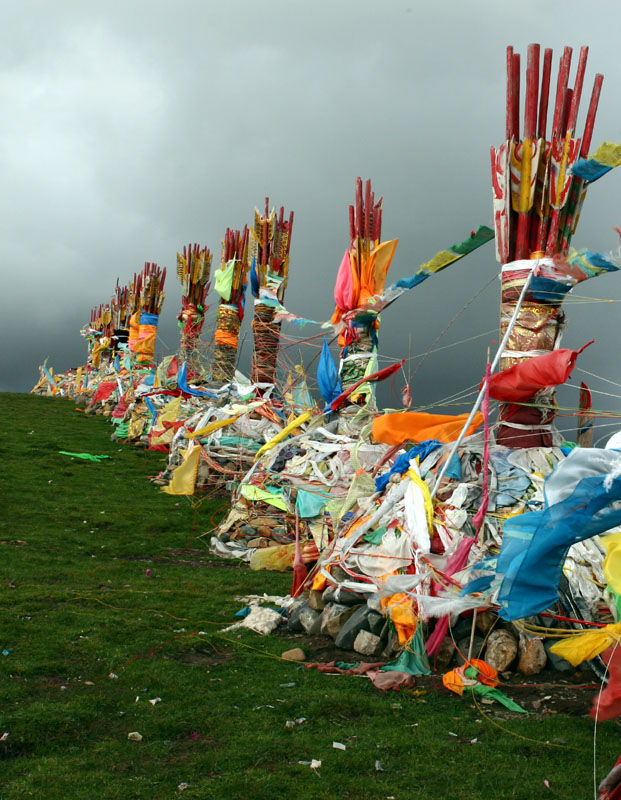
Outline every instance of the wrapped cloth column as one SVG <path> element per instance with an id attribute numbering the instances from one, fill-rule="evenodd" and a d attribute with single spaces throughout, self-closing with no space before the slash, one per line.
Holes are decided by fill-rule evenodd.
<path id="1" fill-rule="evenodd" d="M 529 358 L 555 350 L 559 347 L 566 318 L 559 302 L 538 302 L 529 290 L 523 303 L 500 362 L 501 372 Z M 555 393 L 552 387 L 535 394 L 530 405 L 519 405 L 508 403 L 500 403 L 496 440 L 498 444 L 515 448 L 552 446 L 552 423 L 555 416 Z M 500 338 L 503 338 L 528 274 L 532 268 L 533 263 L 518 261 L 503 266 L 501 274 L 501 305 Z"/>
<path id="2" fill-rule="evenodd" d="M 244 314 L 247 281 L 249 229 L 245 225 L 242 231 L 227 228 L 222 243 L 221 265 L 215 274 L 215 289 L 221 298 L 217 313 L 214 341 L 215 345 L 211 377 L 214 382 L 223 384 L 231 382 L 235 375 L 240 329 Z"/>

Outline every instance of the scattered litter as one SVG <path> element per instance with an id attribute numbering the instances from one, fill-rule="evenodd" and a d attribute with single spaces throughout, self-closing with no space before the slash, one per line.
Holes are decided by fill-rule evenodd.
<path id="1" fill-rule="evenodd" d="M 145 571 L 145 575 L 148 577 L 152 576 L 151 575 L 151 569 L 147 568 Z"/>
<path id="2" fill-rule="evenodd" d="M 225 628 L 220 632 L 228 632 L 242 628 L 247 628 L 255 632 L 262 634 L 266 634 L 270 633 L 283 622 L 283 617 L 275 610 L 268 608 L 262 608 L 251 603 L 251 609 L 249 614 L 241 621 Z"/>
<path id="3" fill-rule="evenodd" d="M 376 759 L 375 764 L 375 770 L 378 771 L 385 771 L 385 770 L 380 761 Z"/>
<path id="4" fill-rule="evenodd" d="M 448 731 L 449 735 L 456 737 L 458 737 L 458 734 L 451 731 Z"/>
<path id="5" fill-rule="evenodd" d="M 306 722 L 306 718 L 302 717 L 291 720 L 286 720 L 285 725 L 286 728 L 292 728 L 301 725 L 305 722 Z"/>
<path id="6" fill-rule="evenodd" d="M 156 698 L 149 699 L 149 703 L 153 706 L 154 706 L 161 702 L 161 698 L 159 697 L 154 697 Z"/>
<path id="7" fill-rule="evenodd" d="M 0 742 L 6 741 L 9 735 L 9 732 L 4 732 L 0 737 Z"/>
<path id="8" fill-rule="evenodd" d="M 116 673 L 112 672 L 110 672 L 107 677 L 110 679 L 118 679 L 119 677 Z"/>
<path id="9" fill-rule="evenodd" d="M 322 764 L 321 760 L 312 759 L 310 763 L 310 768 L 312 769 L 316 769 L 320 768 Z"/>
<path id="10" fill-rule="evenodd" d="M 179 791 L 183 791 L 189 788 L 190 786 L 190 784 L 185 782 L 181 782 L 177 787 Z"/>
<path id="11" fill-rule="evenodd" d="M 140 697 L 141 696 L 137 695 L 134 702 L 137 703 L 139 701 Z"/>
<path id="12" fill-rule="evenodd" d="M 2 655 L 5 656 L 9 656 L 12 651 L 12 650 L 8 648 L 4 648 L 2 651 Z"/>
<path id="13" fill-rule="evenodd" d="M 333 740 L 332 747 L 335 749 L 346 751 L 346 745 L 340 742 L 334 741 Z"/>
<path id="14" fill-rule="evenodd" d="M 280 684 L 280 687 L 283 688 L 292 688 L 296 686 L 296 683 L 294 682 L 290 682 L 288 683 L 284 683 Z"/>
<path id="15" fill-rule="evenodd" d="M 128 737 L 127 735 L 128 740 L 132 741 L 136 741 L 138 742 L 142 741 L 143 737 L 139 732 L 135 731 L 128 733 Z"/>
<path id="16" fill-rule="evenodd" d="M 88 681 L 84 681 L 84 685 L 92 686 L 95 685 L 94 682 L 90 681 L 86 680 Z"/>

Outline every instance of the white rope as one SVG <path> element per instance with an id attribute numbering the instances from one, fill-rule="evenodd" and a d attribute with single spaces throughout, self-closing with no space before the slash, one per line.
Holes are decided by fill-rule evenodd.
<path id="1" fill-rule="evenodd" d="M 618 639 L 613 648 L 608 664 L 606 664 L 606 669 L 600 685 L 600 689 L 598 693 L 595 711 L 593 745 L 593 778 L 594 800 L 597 800 L 598 794 L 597 782 L 596 765 L 597 728 L 600 703 L 604 684 L 608 674 L 610 661 L 611 662 L 615 652 L 621 641 Z"/>
<path id="2" fill-rule="evenodd" d="M 537 259 L 532 265 L 523 286 L 515 307 L 513 315 L 506 329 L 505 333 L 490 367 L 490 374 L 492 374 L 500 361 L 501 355 L 508 341 L 519 315 L 523 301 L 530 285 L 533 275 L 541 260 Z M 465 423 L 459 436 L 451 449 L 450 453 L 441 470 L 431 491 L 431 498 L 433 499 L 438 490 L 451 462 L 467 432 L 470 425 L 483 400 L 486 390 L 486 385 L 485 381 L 479 392 L 469 416 Z"/>
<path id="3" fill-rule="evenodd" d="M 583 373 L 602 381 L 609 383 L 620 388 L 621 388 L 621 384 L 588 371 L 578 367 L 576 367 L 576 370 Z"/>

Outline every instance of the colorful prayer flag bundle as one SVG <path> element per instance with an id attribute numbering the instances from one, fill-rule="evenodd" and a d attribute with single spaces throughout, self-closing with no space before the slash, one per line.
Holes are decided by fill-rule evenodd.
<path id="1" fill-rule="evenodd" d="M 339 343 L 341 347 L 341 382 L 343 389 L 360 384 L 356 392 L 348 396 L 348 402 L 356 404 L 363 402 L 372 394 L 369 384 L 359 382 L 364 376 L 377 371 L 377 332 L 379 328 L 378 312 L 368 306 L 368 300 L 383 293 L 387 274 L 399 240 L 381 242 L 382 207 L 383 197 L 376 202 L 371 186 L 371 180 L 367 180 L 363 191 L 362 181 L 359 176 L 356 180 L 354 205 L 349 205 L 349 227 L 350 243 L 339 268 L 334 291 L 336 306 L 332 321 L 339 333 Z"/>
<path id="2" fill-rule="evenodd" d="M 256 209 L 253 229 L 251 230 L 249 251 L 252 291 L 255 298 L 255 314 L 253 322 L 254 346 L 252 360 L 252 381 L 260 383 L 274 383 L 275 379 L 280 332 L 280 323 L 274 321 L 275 310 L 283 301 L 288 277 L 292 229 L 294 213 L 290 212 L 289 219 L 285 220 L 283 206 L 277 217 L 274 209 L 269 210 L 269 198 L 265 198 L 265 211 L 263 215 Z"/>
<path id="3" fill-rule="evenodd" d="M 205 299 L 209 291 L 212 256 L 208 248 L 193 244 L 184 247 L 183 254 L 177 252 L 177 276 L 182 286 L 182 309 L 177 318 L 181 332 L 180 354 L 181 360 L 187 362 L 190 372 L 195 372 L 198 367 L 198 345 L 206 311 Z"/>
<path id="4" fill-rule="evenodd" d="M 128 340 L 128 334 L 129 322 L 132 311 L 130 300 L 130 286 L 119 287 L 118 278 L 115 291 L 110 304 L 112 320 L 112 328 L 114 340 L 113 345 L 113 350 L 119 353 L 121 349 L 120 345 L 126 345 Z"/>
<path id="5" fill-rule="evenodd" d="M 166 275 L 166 268 L 161 268 L 156 263 L 146 262 L 142 273 L 140 303 L 141 310 L 147 313 L 160 315 L 165 296 L 164 287 Z"/>
<path id="6" fill-rule="evenodd" d="M 252 266 L 253 278 L 257 291 L 254 297 L 265 296 L 283 301 L 287 282 L 294 211 L 290 212 L 288 220 L 284 219 L 284 207 L 281 206 L 278 217 L 274 208 L 269 211 L 269 198 L 266 196 L 263 216 L 255 207 L 254 224 L 250 236 L 250 249 L 249 256 Z"/>
<path id="7" fill-rule="evenodd" d="M 164 286 L 166 274 L 166 268 L 161 268 L 155 263 L 146 262 L 143 270 L 140 276 L 135 276 L 134 287 L 139 300 L 140 313 L 136 311 L 132 316 L 130 322 L 129 349 L 136 356 L 136 363 L 143 366 L 152 364 L 154 359 L 155 343 L 159 316 L 164 300 Z"/>
<path id="8" fill-rule="evenodd" d="M 193 243 L 193 245 L 184 246 L 183 254 L 177 253 L 177 275 L 182 287 L 182 295 L 184 303 L 196 306 L 202 305 L 209 290 L 212 256 L 208 248 Z"/>
<path id="9" fill-rule="evenodd" d="M 215 275 L 215 288 L 221 298 L 217 314 L 215 336 L 214 334 L 215 346 L 212 373 L 213 380 L 219 382 L 229 382 L 234 376 L 240 328 L 244 313 L 245 297 L 247 282 L 249 230 L 245 225 L 242 231 L 227 228 L 222 242 L 221 265 Z"/>

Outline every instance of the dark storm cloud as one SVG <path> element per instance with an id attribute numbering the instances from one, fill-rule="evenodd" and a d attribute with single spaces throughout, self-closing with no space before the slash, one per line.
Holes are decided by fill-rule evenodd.
<path id="1" fill-rule="evenodd" d="M 530 40 L 555 48 L 555 66 L 564 44 L 591 46 L 585 95 L 596 71 L 606 75 L 594 141 L 621 139 L 618 93 L 621 78 L 615 25 L 589 25 L 584 6 L 575 2 L 558 9 L 531 1 L 512 8 L 499 3 L 337 2 L 197 2 L 24 2 L 5 3 L 1 13 L 0 97 L 4 111 L 0 140 L 0 162 L 3 176 L 1 253 L 3 342 L 0 369 L 1 389 L 29 390 L 46 355 L 58 370 L 84 361 L 85 346 L 77 333 L 94 305 L 108 301 L 118 276 L 124 282 L 148 260 L 173 267 L 176 251 L 191 240 L 207 245 L 217 255 L 225 227 L 242 227 L 265 196 L 296 211 L 287 308 L 313 319 L 329 318 L 334 275 L 347 241 L 347 213 L 356 175 L 372 178 L 376 195 L 384 195 L 384 236 L 401 238 L 390 278 L 410 274 L 426 259 L 491 219 L 489 144 L 499 144 L 504 134 L 504 47 L 511 42 L 523 55 Z M 497 323 L 498 281 L 476 295 L 498 271 L 490 245 L 401 298 L 382 319 L 381 352 L 390 357 L 417 356 L 460 340 L 472 340 L 410 361 L 416 401 L 429 402 L 477 382 Z M 595 336 L 599 343 L 581 357 L 586 369 L 617 381 L 615 304 L 568 306 L 570 326 L 564 344 L 574 347 Z M 617 246 L 612 227 L 620 223 L 619 176 L 614 172 L 591 189 L 574 243 L 603 251 Z M 174 350 L 180 289 L 171 279 L 161 325 L 162 341 Z M 614 275 L 591 282 L 580 294 L 615 299 L 621 297 L 621 281 Z M 616 11 L 613 2 L 598 4 L 599 20 Z"/>

